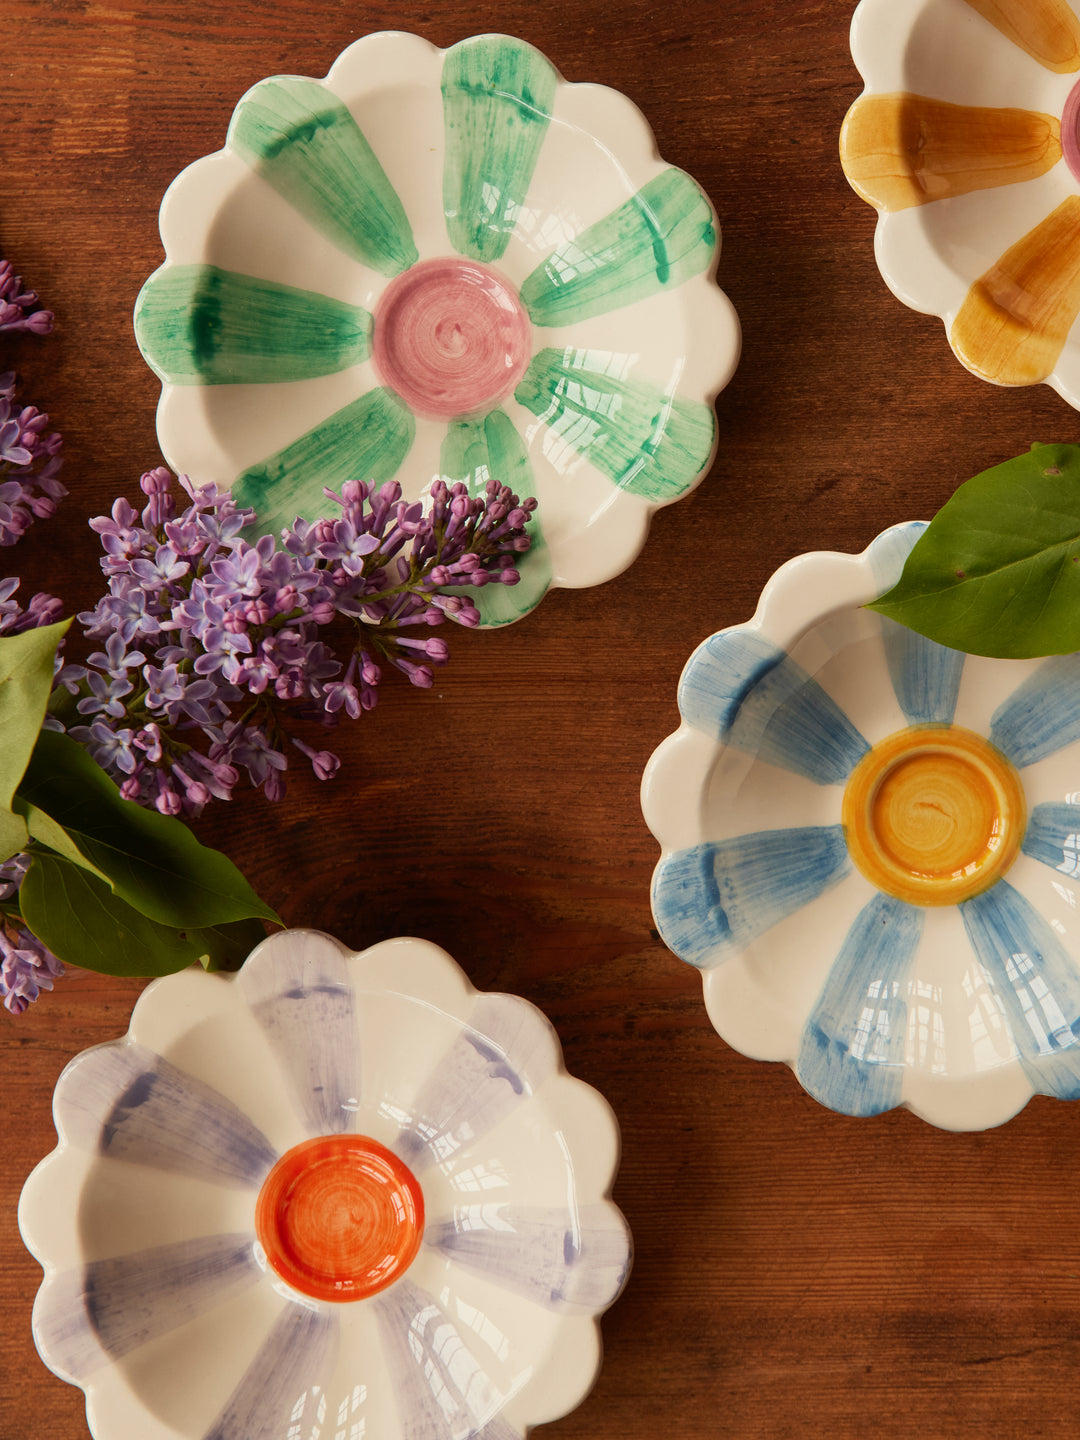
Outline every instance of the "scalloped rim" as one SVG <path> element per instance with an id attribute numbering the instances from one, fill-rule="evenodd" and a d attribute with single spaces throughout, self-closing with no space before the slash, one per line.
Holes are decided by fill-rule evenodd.
<path id="1" fill-rule="evenodd" d="M 551 1042 L 555 1067 L 537 1094 L 555 1086 L 611 1149 L 599 1193 L 587 1201 L 607 1208 L 623 1227 L 627 1245 L 627 1266 L 619 1291 L 593 1314 L 560 1316 L 554 1345 L 526 1383 L 499 1412 L 524 1435 L 534 1426 L 560 1418 L 578 1406 L 594 1387 L 602 1365 L 601 1317 L 625 1289 L 633 1262 L 633 1241 L 629 1226 L 611 1196 L 620 1161 L 621 1141 L 619 1122 L 609 1102 L 596 1088 L 568 1073 L 559 1035 L 549 1017 L 532 1002 L 511 993 L 478 990 L 452 956 L 432 942 L 412 937 L 396 937 L 356 953 L 334 938 L 314 929 L 294 929 L 273 935 L 253 950 L 244 966 L 293 937 L 307 936 L 330 940 L 350 963 L 414 959 L 435 972 L 456 1000 L 456 1009 L 446 1010 L 447 993 L 440 996 L 440 1008 L 463 1026 L 476 998 L 528 1007 L 542 1022 Z M 77 1197 L 99 1158 L 81 1150 L 65 1135 L 58 1101 L 65 1078 L 89 1053 L 135 1044 L 144 1027 L 158 1032 L 155 1051 L 162 1038 L 161 1019 L 175 1041 L 206 1017 L 174 1002 L 172 994 L 178 983 L 234 987 L 241 972 L 208 974 L 195 968 L 152 981 L 136 1000 L 125 1036 L 83 1050 L 64 1067 L 54 1089 L 53 1118 L 59 1143 L 36 1166 L 23 1185 L 18 1206 L 18 1226 L 25 1246 L 45 1272 L 34 1303 L 33 1336 L 42 1361 L 60 1378 L 84 1390 L 88 1425 L 95 1438 L 99 1436 L 95 1402 L 102 1380 L 76 1381 L 49 1357 L 39 1332 L 39 1317 L 54 1283 L 78 1261 L 79 1248 L 76 1233 Z M 131 1408 L 122 1433 L 110 1432 L 109 1440 L 140 1440 L 158 1420 L 149 1416 L 136 1395 L 129 1390 Z M 72 1259 L 54 1264 L 58 1233 Z M 423 991 L 400 987 L 395 993 L 420 997 Z"/>

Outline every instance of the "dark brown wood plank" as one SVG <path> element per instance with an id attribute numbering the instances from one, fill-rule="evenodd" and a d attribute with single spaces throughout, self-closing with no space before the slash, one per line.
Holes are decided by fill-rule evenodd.
<path id="1" fill-rule="evenodd" d="M 389 682 L 375 712 L 338 733 L 344 771 L 331 785 L 298 776 L 276 813 L 250 794 L 206 812 L 198 832 L 233 855 L 291 925 L 318 925 L 358 948 L 395 934 L 419 934 L 446 946 L 480 987 L 518 992 L 544 1007 L 560 1032 L 570 1069 L 608 1096 L 622 1123 L 624 1154 L 616 1195 L 634 1230 L 637 1260 L 628 1290 L 605 1320 L 606 1365 L 580 1410 L 540 1432 L 566 1440 L 666 1434 L 688 1440 L 1071 1438 L 1079 1406 L 1076 1111 L 1041 1099 L 1001 1130 L 971 1137 L 938 1133 L 904 1112 L 861 1123 L 830 1114 L 805 1097 L 788 1071 L 733 1054 L 710 1030 L 695 975 L 654 937 L 647 893 L 657 850 L 640 817 L 637 789 L 647 756 L 676 723 L 675 682 L 690 649 L 715 629 L 748 618 L 771 571 L 805 549 L 861 550 L 888 523 L 930 515 L 961 480 L 1040 441 L 1074 438 L 1076 414 L 1049 390 L 998 391 L 969 375 L 951 356 L 939 321 L 905 310 L 883 285 L 872 257 L 873 214 L 846 185 L 836 154 L 840 122 L 861 87 L 846 44 L 851 4 L 685 0 L 675 7 L 630 0 L 590 9 L 502 0 L 357 5 L 341 1 L 5 0 L 0 92 L 0 249 L 59 315 L 56 334 L 12 347 L 24 398 L 48 410 L 65 437 L 70 500 L 0 565 L 85 607 L 98 592 L 97 543 L 85 525 L 158 460 L 153 417 L 159 388 L 134 346 L 130 315 L 140 285 L 161 259 L 155 213 L 168 182 L 189 162 L 221 146 L 233 106 L 248 86 L 271 73 L 323 74 L 346 44 L 375 28 L 415 30 L 440 46 L 491 29 L 535 42 L 570 80 L 603 82 L 631 96 L 652 123 L 661 153 L 707 188 L 723 223 L 720 277 L 743 322 L 743 362 L 718 406 L 723 439 L 712 475 L 692 497 L 657 516 L 645 553 L 625 575 L 593 591 L 553 593 L 531 617 L 498 634 L 451 633 L 452 661 L 426 695 Z M 28 1325 L 40 1271 L 20 1245 L 14 1213 L 23 1178 L 52 1145 L 50 1093 L 63 1064 L 83 1047 L 121 1035 L 141 984 L 88 976 L 69 980 L 18 1021 L 0 1014 L 4 1094 L 0 1180 L 0 1440 L 73 1440 L 86 1434 L 81 1393 L 53 1378 L 36 1358 Z"/>

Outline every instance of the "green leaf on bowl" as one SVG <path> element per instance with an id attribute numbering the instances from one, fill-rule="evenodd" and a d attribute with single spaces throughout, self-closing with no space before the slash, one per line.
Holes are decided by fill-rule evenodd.
<path id="1" fill-rule="evenodd" d="M 4 738 L 0 747 L 0 860 L 6 860 L 23 849 L 27 842 L 27 828 L 24 819 L 12 811 L 13 798 L 30 758 L 44 718 L 53 679 L 53 664 L 57 645 L 71 623 L 70 619 L 0 639 L 0 734 Z"/>
<path id="2" fill-rule="evenodd" d="M 259 899 L 239 870 L 225 855 L 201 844 L 183 822 L 140 807 L 120 796 L 119 790 L 75 740 L 58 732 L 42 731 L 18 789 L 30 834 L 98 885 L 106 882 L 118 898 L 152 921 L 181 930 L 210 928 L 255 917 L 281 923 L 275 912 Z"/>
<path id="3" fill-rule="evenodd" d="M 177 972 L 196 962 L 207 968 L 220 968 L 212 962 L 215 942 L 221 955 L 229 951 L 204 930 L 183 931 L 154 921 L 127 904 L 92 873 L 62 856 L 36 848 L 19 891 L 23 919 L 31 932 L 64 962 L 103 973 L 125 976 L 156 976 Z M 260 926 L 258 939 L 265 938 Z"/>
<path id="4" fill-rule="evenodd" d="M 1034 444 L 1028 453 L 990 469 L 965 482 L 945 504 L 912 549 L 897 585 L 868 607 L 945 646 L 975 654 L 1005 658 L 1023 658 L 1080 651 L 1080 446 L 1072 444 Z"/>

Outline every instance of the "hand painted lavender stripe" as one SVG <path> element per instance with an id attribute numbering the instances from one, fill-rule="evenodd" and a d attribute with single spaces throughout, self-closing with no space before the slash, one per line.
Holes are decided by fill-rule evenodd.
<path id="1" fill-rule="evenodd" d="M 735 630 L 715 634 L 698 649 L 679 686 L 679 708 L 685 719 L 692 725 L 739 750 L 823 785 L 842 784 L 870 746 L 824 689 L 781 649 L 753 632 Z"/>
<path id="2" fill-rule="evenodd" d="M 339 1319 L 325 1308 L 314 1310 L 298 1304 L 287 1305 L 216 1421 L 205 1434 L 204 1440 L 288 1440 L 286 1437 L 321 1433 L 313 1412 L 317 1410 L 334 1366 L 340 1335 Z"/>
<path id="3" fill-rule="evenodd" d="M 595 1314 L 607 1308 L 617 1298 L 629 1274 L 631 1249 L 629 1231 L 614 1207 L 591 1206 L 574 1215 L 569 1210 L 503 1205 L 460 1206 L 452 1219 L 427 1226 L 424 1242 L 466 1269 L 486 1274 L 509 1290 L 554 1311 L 576 1310 Z"/>
<path id="4" fill-rule="evenodd" d="M 659 865 L 653 884 L 653 907 L 664 942 L 684 960 L 703 969 L 718 964 L 818 896 L 846 875 L 852 868 L 841 825 L 756 832 L 725 841 L 702 844 L 669 856 Z"/>
<path id="5" fill-rule="evenodd" d="M 716 252 L 718 240 L 715 218 L 708 200 L 690 176 L 671 166 L 652 179 L 624 203 L 557 249 L 522 282 L 520 297 L 531 318 L 539 327 L 573 324 L 674 289 L 707 269 Z"/>
<path id="6" fill-rule="evenodd" d="M 323 83 L 299 77 L 281 76 L 263 81 L 247 92 L 235 110 L 226 142 L 318 231 L 346 254 L 390 277 L 416 262 L 417 253 L 407 216 L 377 157 L 347 107 Z"/>
<path id="7" fill-rule="evenodd" d="M 263 1276 L 253 1254 L 254 1235 L 219 1235 L 143 1250 L 117 1258 L 96 1261 L 57 1278 L 45 1288 L 35 1314 L 35 1335 L 45 1354 L 79 1385 L 101 1366 L 186 1323 L 246 1289 Z"/>
<path id="8" fill-rule="evenodd" d="M 297 1109 L 310 1136 L 341 1133 L 353 1130 L 360 1096 L 360 1040 L 350 965 L 345 953 L 329 938 L 315 932 L 294 932 L 265 943 L 255 961 L 242 968 L 237 980 L 251 1009 L 264 1030 L 280 1068 L 288 1078 Z"/>
<path id="9" fill-rule="evenodd" d="M 993 714 L 989 739 L 1019 768 L 1032 764 L 1080 739 L 1080 655 L 1054 656 L 1039 666 Z"/>
<path id="10" fill-rule="evenodd" d="M 884 650 L 894 692 L 909 724 L 950 725 L 953 720 L 965 657 L 963 653 L 938 644 L 882 616 Z"/>
<path id="11" fill-rule="evenodd" d="M 561 470 L 559 450 L 568 450 L 583 456 L 615 485 L 657 505 L 668 504 L 687 492 L 703 473 L 712 456 L 716 439 L 715 411 L 700 401 L 685 399 L 631 375 L 634 357 L 567 346 L 538 351 L 514 392 L 514 399 L 549 427 L 544 450 Z"/>
<path id="12" fill-rule="evenodd" d="M 467 1024 L 423 1086 L 413 1106 L 413 1117 L 392 1148 L 416 1171 L 449 1158 L 458 1149 L 487 1132 L 530 1095 L 557 1067 L 558 1043 L 549 1021 L 530 1003 L 509 995 L 480 995 L 475 1002 Z"/>
<path id="13" fill-rule="evenodd" d="M 520 41 L 493 35 L 472 37 L 446 52 L 441 83 L 446 144 L 443 185 L 443 202 L 449 240 L 457 252 L 488 263 L 502 257 L 525 203 L 535 167 L 548 127 L 556 89 L 557 73 L 542 54 Z"/>
<path id="14" fill-rule="evenodd" d="M 1037 806 L 1031 811 L 1022 846 L 1024 853 L 1068 877 L 1080 877 L 1080 805 L 1076 804 L 1048 802 Z"/>
<path id="15" fill-rule="evenodd" d="M 804 1029 L 795 1071 L 804 1088 L 829 1108 L 843 1114 L 865 1116 L 885 1112 L 900 1103 L 906 1040 L 907 1004 L 912 963 L 923 929 L 924 911 L 880 893 L 864 907 L 851 927 Z"/>
<path id="16" fill-rule="evenodd" d="M 1080 979 L 1076 967 L 1047 922 L 1015 888 L 1002 880 L 989 890 L 961 904 L 960 910 L 972 947 L 1003 1010 L 1025 1073 L 1036 1091 L 1065 1099 L 1080 1099 Z"/>
<path id="17" fill-rule="evenodd" d="M 88 1050 L 67 1068 L 56 1091 L 56 1117 L 61 1132 L 82 1148 L 157 1169 L 181 1171 L 187 1175 L 245 1187 L 259 1186 L 278 1156 L 262 1132 L 228 1098 L 141 1045 L 121 1042 Z"/>
<path id="18" fill-rule="evenodd" d="M 402 1420 L 401 1433 L 411 1440 L 520 1440 L 520 1433 L 499 1415 L 506 1398 L 485 1371 L 479 1333 L 498 1339 L 497 1328 L 480 1315 L 464 1333 L 431 1294 L 404 1280 L 373 1298 L 388 1374 Z"/>

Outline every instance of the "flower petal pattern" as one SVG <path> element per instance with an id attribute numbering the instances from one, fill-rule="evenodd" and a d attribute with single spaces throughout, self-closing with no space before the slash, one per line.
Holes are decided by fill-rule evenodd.
<path id="1" fill-rule="evenodd" d="M 1080 89 L 1073 78 L 1080 69 L 1080 17 L 1066 0 L 930 0 L 861 0 L 852 25 L 852 54 L 865 82 L 864 92 L 847 113 L 840 137 L 841 162 L 853 188 L 879 211 L 876 253 L 883 277 L 904 304 L 942 317 L 953 351 L 969 370 L 992 383 L 1013 386 L 1047 382 L 1073 405 L 1080 404 L 1080 354 L 1072 333 L 1080 308 L 1080 263 L 1076 257 L 1080 195 Z"/>
<path id="2" fill-rule="evenodd" d="M 652 510 L 680 499 L 706 475 L 719 441 L 713 405 L 739 359 L 739 322 L 715 280 L 720 230 L 710 201 L 690 177 L 659 160 L 645 119 L 617 91 L 567 84 L 539 51 L 509 36 L 477 36 L 442 52 L 411 35 L 370 35 L 345 51 L 324 81 L 284 75 L 260 82 L 238 103 L 223 150 L 188 167 L 165 195 L 160 223 L 168 260 L 144 285 L 134 316 L 139 348 L 163 382 L 158 437 L 173 468 L 232 487 L 266 532 L 327 513 L 325 491 L 348 479 L 399 480 L 408 499 L 422 499 L 433 480 L 466 469 L 472 487 L 492 478 L 538 500 L 541 524 L 515 592 L 489 585 L 473 597 L 485 624 L 506 624 L 533 608 L 550 586 L 588 585 L 620 573 L 640 550 Z M 427 368 L 454 377 L 453 399 L 431 407 L 409 379 Z M 499 291 L 521 319 L 501 332 L 460 280 L 475 280 L 471 293 Z M 207 392 L 223 387 L 237 387 L 223 404 Z"/>
<path id="3" fill-rule="evenodd" d="M 607 1197 L 618 1153 L 615 1121 L 595 1091 L 566 1075 L 552 1026 L 523 999 L 476 993 L 447 955 L 422 941 L 392 941 L 355 957 L 317 932 L 291 932 L 264 942 L 234 978 L 188 972 L 149 988 L 136 1007 L 129 1037 L 78 1056 L 57 1085 L 59 1146 L 28 1179 L 19 1208 L 24 1238 L 47 1270 L 35 1307 L 34 1332 L 42 1356 L 59 1375 L 85 1388 L 97 1440 L 138 1432 L 149 1440 L 247 1440 L 254 1434 L 284 1434 L 305 1415 L 353 1417 L 387 1435 L 484 1436 L 508 1440 L 577 1402 L 599 1365 L 595 1339 L 567 1375 L 560 1326 L 585 1324 L 590 1335 L 626 1281 L 631 1251 L 625 1222 Z M 294 1172 L 289 1207 L 334 1205 L 346 1172 L 318 1169 L 347 1135 L 395 1155 L 422 1190 L 427 1227 L 406 1273 L 362 1299 L 311 1299 L 276 1271 L 264 1238 L 263 1178 L 285 1152 L 314 1143 L 312 1167 Z M 244 1114 L 248 1108 L 273 1116 L 268 1135 Z M 300 1247 L 307 1243 L 302 1227 L 286 1231 Z"/>
<path id="4" fill-rule="evenodd" d="M 749 1054 L 787 1061 L 810 1094 L 842 1113 L 871 1116 L 901 1104 L 945 1128 L 972 1129 L 1004 1122 L 1034 1093 L 1080 1099 L 1080 933 L 1074 915 L 1080 896 L 1080 806 L 1070 788 L 1080 750 L 1078 656 L 1037 662 L 990 660 L 946 649 L 861 608 L 893 583 L 923 526 L 887 530 L 862 556 L 808 555 L 788 563 L 770 580 L 753 621 L 711 637 L 691 656 L 680 684 L 681 729 L 661 745 L 646 768 L 641 794 L 645 818 L 663 848 L 652 886 L 658 930 L 677 955 L 702 970 L 707 1007 L 718 1033 Z M 878 846 L 882 858 L 870 864 L 865 845 Z M 867 799 L 865 775 L 878 774 Z"/>

